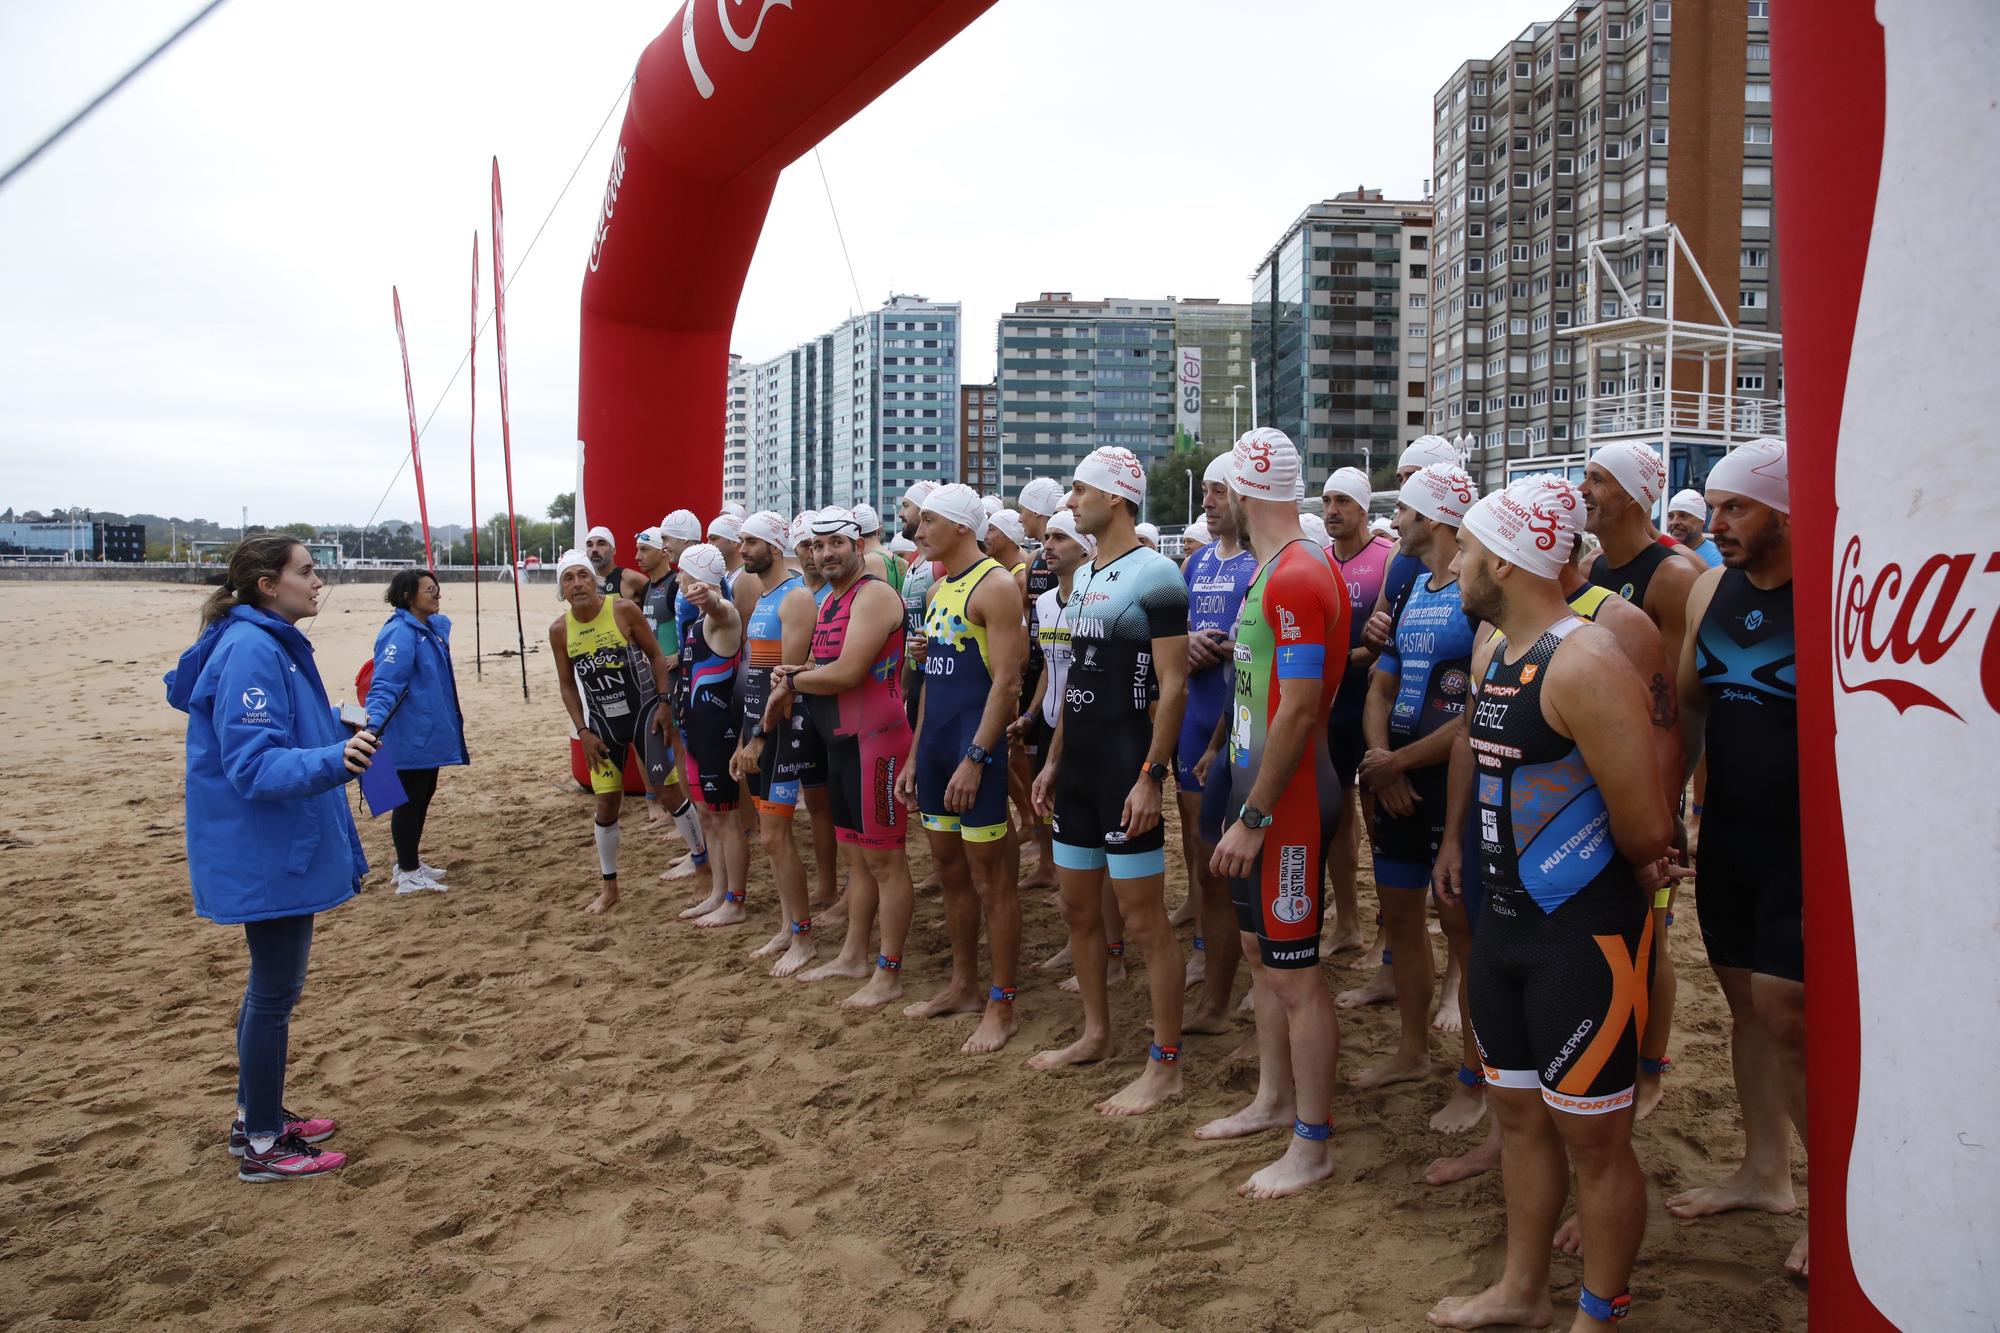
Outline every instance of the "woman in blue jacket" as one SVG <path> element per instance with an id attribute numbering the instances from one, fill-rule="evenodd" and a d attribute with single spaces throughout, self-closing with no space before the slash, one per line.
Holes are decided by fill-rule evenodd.
<path id="1" fill-rule="evenodd" d="M 368 766 L 376 741 L 366 729 L 350 734 L 329 703 L 309 644 L 295 623 L 315 613 L 321 583 L 307 547 L 288 535 L 257 534 L 237 545 L 224 584 L 204 605 L 202 633 L 166 678 L 168 702 L 188 714 L 185 776 L 187 853 L 196 912 L 211 921 L 243 927 L 250 955 L 249 976 L 236 1030 L 240 1081 L 229 1150 L 242 1159 L 238 1179 L 259 1183 L 313 1177 L 344 1166 L 346 1155 L 312 1147 L 335 1133 L 336 1121 L 300 1116 L 282 1106 L 290 1015 L 305 981 L 315 916 L 352 898 L 367 867 L 342 787 Z"/>
<path id="2" fill-rule="evenodd" d="M 441 767 L 469 763 L 449 646 L 451 621 L 439 613 L 440 586 L 430 570 L 399 570 L 389 584 L 385 600 L 395 609 L 379 633 L 375 644 L 372 680 L 366 702 L 367 714 L 377 728 L 393 713 L 390 754 L 409 800 L 391 812 L 391 832 L 397 860 L 394 882 L 398 895 L 428 890 L 445 891 L 444 869 L 421 861 L 420 842 Z"/>

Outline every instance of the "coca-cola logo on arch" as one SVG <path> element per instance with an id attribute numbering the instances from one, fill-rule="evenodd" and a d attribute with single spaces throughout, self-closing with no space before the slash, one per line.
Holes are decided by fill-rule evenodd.
<path id="1" fill-rule="evenodd" d="M 1991 576 L 2000 575 L 2000 553 L 1931 553 L 1910 569 L 1895 560 L 1872 567 L 1866 560 L 1861 535 L 1851 536 L 1842 551 L 1834 583 L 1835 679 L 1844 694 L 1875 693 L 1889 700 L 1901 714 L 1915 708 L 1932 708 L 1964 721 L 1962 709 L 1978 707 L 1956 665 L 1977 652 L 1977 687 L 1987 707 L 2000 714 L 2000 586 Z"/>

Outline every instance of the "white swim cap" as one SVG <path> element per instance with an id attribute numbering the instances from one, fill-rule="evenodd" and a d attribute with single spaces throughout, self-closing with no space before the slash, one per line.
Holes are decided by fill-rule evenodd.
<path id="1" fill-rule="evenodd" d="M 1145 492 L 1145 469 L 1137 457 L 1129 450 L 1118 446 L 1103 446 L 1094 450 L 1077 468 L 1074 475 L 1076 481 L 1129 501 L 1135 505 L 1143 503 Z"/>
<path id="2" fill-rule="evenodd" d="M 681 541 L 700 541 L 703 535 L 699 520 L 690 510 L 677 509 L 664 517 L 657 526 L 662 535 Z"/>
<path id="3" fill-rule="evenodd" d="M 1708 514 L 1708 507 L 1703 496 L 1692 489 L 1684 489 L 1673 496 L 1668 503 L 1668 513 L 1685 513 L 1705 521 Z"/>
<path id="4" fill-rule="evenodd" d="M 713 545 L 702 543 L 687 548 L 682 554 L 678 563 L 678 572 L 691 577 L 700 582 L 720 586 L 726 576 L 727 569 L 723 554 Z"/>
<path id="5" fill-rule="evenodd" d="M 881 522 L 878 512 L 871 506 L 865 503 L 854 506 L 852 513 L 863 536 L 881 531 Z"/>
<path id="6" fill-rule="evenodd" d="M 1157 547 L 1160 541 L 1161 535 L 1159 527 L 1151 522 L 1141 522 L 1136 525 L 1135 532 L 1138 537 Z"/>
<path id="7" fill-rule="evenodd" d="M 1330 474 L 1323 487 L 1323 496 L 1344 495 L 1353 500 L 1365 511 L 1369 508 L 1372 498 L 1372 486 L 1368 475 L 1359 468 L 1343 467 Z"/>
<path id="8" fill-rule="evenodd" d="M 707 536 L 712 540 L 719 538 L 723 540 L 734 541 L 740 540 L 742 529 L 742 522 L 737 516 L 724 512 L 711 521 L 707 530 Z"/>
<path id="9" fill-rule="evenodd" d="M 1049 477 L 1035 477 L 1025 484 L 1019 494 L 1020 509 L 1044 516 L 1052 515 L 1060 505 L 1065 492 L 1060 483 Z"/>
<path id="10" fill-rule="evenodd" d="M 608 527 L 600 525 L 591 527 L 587 534 L 586 540 L 599 539 L 616 549 L 616 544 L 614 536 Z"/>
<path id="11" fill-rule="evenodd" d="M 567 570 L 572 567 L 578 567 L 595 574 L 594 568 L 582 553 L 573 548 L 562 552 L 557 562 L 556 577 L 559 585 Z"/>
<path id="12" fill-rule="evenodd" d="M 1399 502 L 1430 519 L 1456 527 L 1461 524 L 1467 511 L 1478 497 L 1476 488 L 1466 473 L 1454 464 L 1433 463 L 1414 474 L 1403 484 L 1398 496 Z"/>
<path id="13" fill-rule="evenodd" d="M 1754 440 L 1727 453 L 1710 471 L 1706 484 L 1709 494 L 1725 492 L 1744 496 L 1789 515 L 1788 452 L 1784 441 L 1766 437 Z"/>
<path id="14" fill-rule="evenodd" d="M 742 521 L 740 532 L 742 537 L 753 537 L 781 550 L 786 547 L 789 536 L 789 526 L 781 516 L 771 511 L 760 511 Z"/>
<path id="15" fill-rule="evenodd" d="M 1049 534 L 1060 533 L 1081 545 L 1089 558 L 1094 559 L 1097 551 L 1097 542 L 1093 535 L 1080 532 L 1076 526 L 1073 512 L 1064 508 L 1051 517 L 1047 530 Z"/>
<path id="16" fill-rule="evenodd" d="M 1457 466 L 1460 461 L 1459 451 L 1449 442 L 1439 435 L 1425 434 L 1408 445 L 1399 458 L 1398 470 L 1414 467 L 1422 468 L 1438 462 Z"/>
<path id="17" fill-rule="evenodd" d="M 857 542 L 861 534 L 856 520 L 850 511 L 841 507 L 827 507 L 812 513 L 812 531 L 815 536 L 843 535 Z"/>
<path id="18" fill-rule="evenodd" d="M 1577 511 L 1560 504 L 1567 488 L 1571 498 L 1577 498 L 1568 483 L 1540 477 L 1522 477 L 1501 491 L 1484 497 L 1466 513 L 1462 526 L 1495 556 L 1536 577 L 1551 580 L 1558 578 L 1569 558 L 1575 541 Z"/>
<path id="19" fill-rule="evenodd" d="M 1262 500 L 1295 500 L 1301 493 L 1303 478 L 1298 452 L 1290 437 L 1275 427 L 1253 428 L 1239 438 L 1232 452 L 1231 489 L 1244 498 Z"/>
<path id="20" fill-rule="evenodd" d="M 989 524 L 988 514 L 979 495 L 969 486 L 958 482 L 935 487 L 921 505 L 922 512 L 935 514 L 948 521 L 968 528 L 976 539 L 983 540 Z"/>
<path id="21" fill-rule="evenodd" d="M 1018 547 L 1024 545 L 1027 540 L 1025 529 L 1019 514 L 1015 511 L 1002 508 L 990 516 L 987 521 L 988 534 L 997 531 L 1006 537 Z"/>
<path id="22" fill-rule="evenodd" d="M 1317 514 L 1301 513 L 1299 520 L 1301 528 L 1307 537 L 1321 547 L 1326 546 L 1330 540 L 1330 536 L 1323 520 Z"/>
<path id="23" fill-rule="evenodd" d="M 1602 466 L 1632 498 L 1649 511 L 1658 503 L 1666 483 L 1666 470 L 1658 452 L 1648 446 L 1635 441 L 1619 441 L 1602 447 L 1590 456 L 1590 462 Z"/>
<path id="24" fill-rule="evenodd" d="M 1223 452 L 1210 461 L 1203 474 L 1203 485 L 1212 484 L 1228 485 L 1233 465 L 1233 453 Z"/>

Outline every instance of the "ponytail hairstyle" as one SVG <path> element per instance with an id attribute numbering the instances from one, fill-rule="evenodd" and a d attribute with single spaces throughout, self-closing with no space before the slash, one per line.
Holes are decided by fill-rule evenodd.
<path id="1" fill-rule="evenodd" d="M 304 544 L 297 538 L 284 533 L 259 533 L 246 538 L 234 548 L 228 564 L 224 582 L 205 602 L 202 609 L 202 624 L 205 629 L 227 617 L 235 607 L 262 605 L 257 585 L 262 578 L 279 579 L 292 557 L 292 551 Z"/>

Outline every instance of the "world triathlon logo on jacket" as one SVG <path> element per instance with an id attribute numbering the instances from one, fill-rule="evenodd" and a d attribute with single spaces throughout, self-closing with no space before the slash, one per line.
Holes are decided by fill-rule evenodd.
<path id="1" fill-rule="evenodd" d="M 248 723 L 264 723 L 271 720 L 268 712 L 269 698 L 265 690 L 260 687 L 252 686 L 241 693 L 241 701 L 245 710 L 241 721 Z"/>

